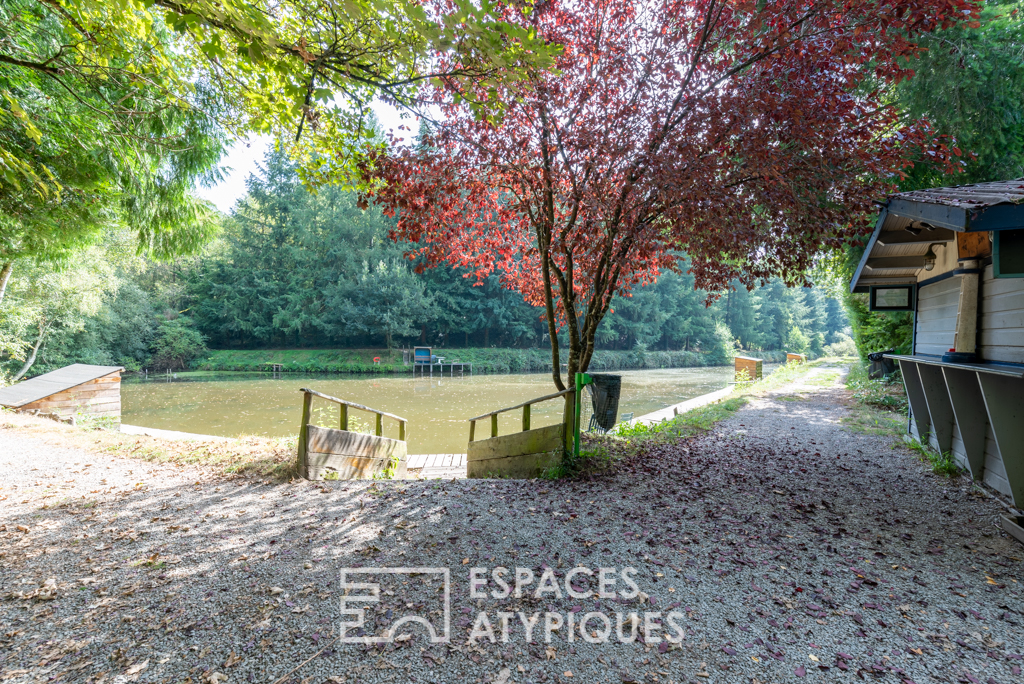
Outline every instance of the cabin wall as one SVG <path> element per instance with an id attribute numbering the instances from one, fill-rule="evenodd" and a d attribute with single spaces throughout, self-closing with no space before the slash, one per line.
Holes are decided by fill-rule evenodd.
<path id="1" fill-rule="evenodd" d="M 64 418 L 79 415 L 113 419 L 119 422 L 121 414 L 120 383 L 120 372 L 115 372 L 48 396 L 19 408 L 19 412 L 28 412 L 37 410 L 43 413 L 52 413 Z"/>
<path id="2" fill-rule="evenodd" d="M 954 276 L 922 287 L 918 290 L 917 312 L 915 317 L 914 354 L 941 355 L 953 347 L 960 291 L 960 278 Z"/>
<path id="3" fill-rule="evenodd" d="M 1017 363 L 1024 363 L 1024 278 L 995 278 L 991 264 L 984 268 L 980 290 L 981 298 L 979 313 L 979 344 L 978 351 L 980 358 L 986 361 L 995 361 Z"/>

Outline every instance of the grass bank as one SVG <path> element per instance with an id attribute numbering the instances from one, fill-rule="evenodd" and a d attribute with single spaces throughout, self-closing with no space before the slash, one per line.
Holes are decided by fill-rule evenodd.
<path id="1" fill-rule="evenodd" d="M 639 455 L 646 449 L 659 444 L 680 442 L 707 432 L 719 422 L 731 417 L 745 405 L 751 396 L 757 396 L 791 383 L 821 365 L 824 359 L 800 364 L 785 364 L 760 381 L 738 384 L 732 394 L 722 400 L 679 414 L 671 420 L 650 424 L 633 423 L 619 425 L 614 432 L 602 436 L 584 434 L 580 456 L 571 456 L 562 463 L 545 472 L 544 477 L 552 479 L 591 476 L 612 470 L 619 461 Z M 822 376 L 831 384 L 839 376 L 838 371 L 833 375 Z"/>
<path id="2" fill-rule="evenodd" d="M 389 357 L 385 349 L 320 349 L 316 350 L 214 350 L 193 365 L 195 371 L 268 371 L 268 364 L 280 364 L 284 373 L 373 373 L 390 374 L 413 373 L 413 366 L 403 364 L 401 351 L 396 351 Z M 551 372 L 550 350 L 543 349 L 475 348 L 436 349 L 432 352 L 446 361 L 473 363 L 473 373 Z M 593 372 L 620 370 L 701 367 L 731 364 L 731 359 L 707 353 L 688 351 L 648 351 L 642 350 L 622 351 L 600 350 L 594 354 L 590 367 Z M 785 351 L 757 352 L 767 362 L 785 361 Z M 375 356 L 381 359 L 379 364 L 374 363 Z"/>

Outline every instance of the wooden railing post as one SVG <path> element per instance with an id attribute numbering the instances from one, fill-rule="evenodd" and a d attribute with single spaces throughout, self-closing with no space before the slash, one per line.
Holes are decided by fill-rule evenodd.
<path id="1" fill-rule="evenodd" d="M 399 421 L 399 441 L 406 441 L 406 421 Z"/>
<path id="2" fill-rule="evenodd" d="M 376 413 L 376 424 L 375 433 L 377 437 L 382 436 L 383 429 L 382 427 L 383 415 L 380 413 Z"/>
<path id="3" fill-rule="evenodd" d="M 491 414 L 491 437 L 498 437 L 498 413 Z"/>
<path id="4" fill-rule="evenodd" d="M 523 406 L 522 431 L 530 431 L 530 418 L 531 408 L 529 403 Z"/>
<path id="5" fill-rule="evenodd" d="M 347 432 L 349 423 L 348 420 L 348 409 L 347 405 L 343 404 L 339 404 L 340 412 L 340 429 Z"/>
<path id="6" fill-rule="evenodd" d="M 300 427 L 298 439 L 298 445 L 297 454 L 300 471 L 304 471 L 306 462 L 307 450 L 307 427 L 310 417 L 312 396 L 309 392 L 304 392 Z"/>
<path id="7" fill-rule="evenodd" d="M 470 423 L 470 427 L 469 442 L 473 442 L 475 435 L 475 427 L 476 421 L 471 419 Z"/>
<path id="8" fill-rule="evenodd" d="M 575 417 L 576 413 L 575 396 L 575 392 L 570 391 L 565 396 L 564 422 L 565 426 L 565 444 L 567 453 L 571 453 L 574 447 L 575 439 Z"/>

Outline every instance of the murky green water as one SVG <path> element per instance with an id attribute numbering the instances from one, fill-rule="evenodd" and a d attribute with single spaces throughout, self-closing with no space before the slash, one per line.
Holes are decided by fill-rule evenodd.
<path id="1" fill-rule="evenodd" d="M 467 418 L 555 392 L 549 374 L 483 375 L 449 378 L 313 375 L 273 377 L 240 373 L 194 374 L 170 380 L 159 376 L 146 380 L 126 379 L 122 386 L 122 422 L 132 425 L 230 437 L 253 434 L 276 437 L 297 435 L 301 412 L 302 386 L 404 417 L 409 421 L 409 453 L 465 453 L 469 428 Z M 641 415 L 720 388 L 732 379 L 732 369 L 728 367 L 621 372 L 623 383 L 619 412 Z M 556 400 L 532 406 L 531 427 L 551 425 L 562 419 L 562 401 Z M 337 406 L 314 398 L 314 420 L 323 426 L 337 426 Z M 521 410 L 501 415 L 500 435 L 521 429 Z M 350 418 L 360 419 L 367 428 L 372 425 L 373 415 L 351 409 Z M 397 437 L 397 423 L 385 418 L 384 429 L 387 436 Z M 478 438 L 490 435 L 488 422 L 477 423 Z"/>

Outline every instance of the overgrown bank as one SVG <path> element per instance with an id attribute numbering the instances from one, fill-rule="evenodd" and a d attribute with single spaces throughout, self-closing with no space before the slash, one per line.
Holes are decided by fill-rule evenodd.
<path id="1" fill-rule="evenodd" d="M 317 350 L 214 350 L 193 364 L 193 369 L 205 371 L 268 371 L 272 364 L 280 364 L 282 372 L 315 373 L 413 373 L 413 366 L 404 364 L 401 350 L 394 351 L 390 357 L 384 349 L 323 349 Z M 551 352 L 546 349 L 474 348 L 434 349 L 432 353 L 445 359 L 445 363 L 456 362 L 473 363 L 473 373 L 507 373 L 551 371 Z M 728 365 L 732 359 L 724 355 L 689 351 L 650 351 L 636 349 L 629 351 L 601 350 L 595 353 L 589 369 L 594 372 L 618 370 L 702 367 Z M 783 362 L 786 357 L 786 351 L 757 352 L 767 362 Z"/>

